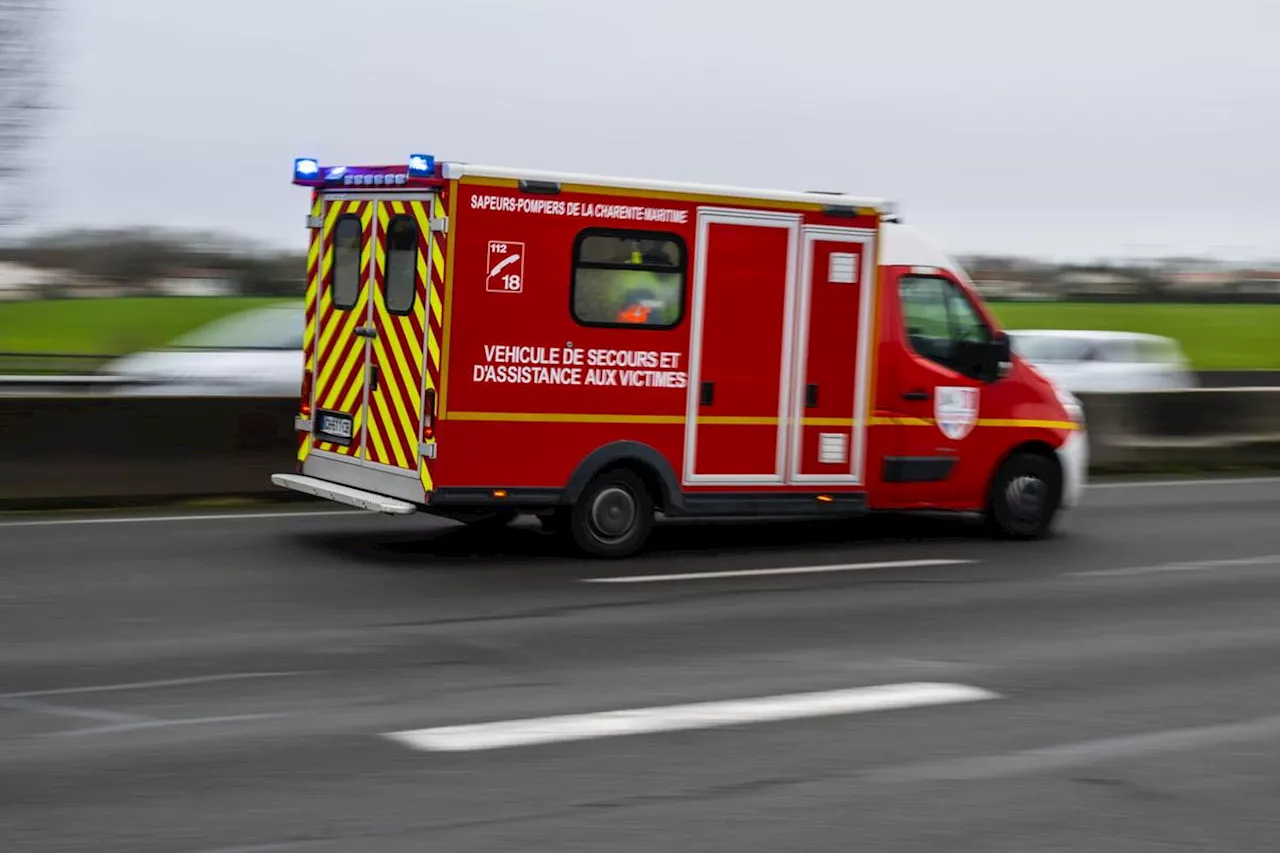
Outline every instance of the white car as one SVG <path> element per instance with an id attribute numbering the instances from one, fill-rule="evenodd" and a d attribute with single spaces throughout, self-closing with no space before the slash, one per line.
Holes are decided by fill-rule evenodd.
<path id="1" fill-rule="evenodd" d="M 1132 331 L 1038 330 L 1008 330 L 1013 351 L 1066 390 L 1077 393 L 1183 389 L 1196 387 L 1198 382 L 1182 349 L 1175 339 Z"/>
<path id="2" fill-rule="evenodd" d="M 301 391 L 304 310 L 302 304 L 293 302 L 235 313 L 207 324 L 175 340 L 162 349 L 137 353 L 114 360 L 103 367 L 102 373 L 125 380 L 120 394 L 144 395 L 296 397 Z"/>

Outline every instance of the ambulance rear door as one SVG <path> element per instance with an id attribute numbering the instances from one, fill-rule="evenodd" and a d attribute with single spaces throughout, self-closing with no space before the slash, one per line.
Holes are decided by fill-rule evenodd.
<path id="1" fill-rule="evenodd" d="M 436 196 L 423 193 L 365 193 L 341 192 L 323 196 L 321 283 L 313 373 L 313 459 L 345 462 L 383 474 L 420 480 L 425 491 L 432 488 L 425 456 L 430 456 L 423 434 L 424 399 L 429 403 L 428 420 L 432 416 L 438 375 L 441 306 L 436 283 L 443 280 L 441 245 L 444 222 Z M 349 483 L 376 490 L 377 482 L 361 476 Z M 383 491 L 406 495 L 403 485 Z"/>

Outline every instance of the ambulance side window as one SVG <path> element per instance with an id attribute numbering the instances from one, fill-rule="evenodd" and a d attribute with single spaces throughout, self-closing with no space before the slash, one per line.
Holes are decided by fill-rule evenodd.
<path id="1" fill-rule="evenodd" d="M 951 281 L 937 276 L 908 276 L 901 278 L 899 293 L 905 333 L 912 350 L 926 359 L 960 372 L 966 369 L 959 351 L 962 343 L 984 343 L 990 341 L 990 330 L 964 293 Z"/>
<path id="2" fill-rule="evenodd" d="M 668 233 L 592 228 L 580 233 L 574 243 L 571 309 L 575 321 L 588 326 L 619 327 L 637 326 L 652 329 L 672 329 L 682 321 L 684 311 L 687 252 L 683 240 L 676 235 Z"/>
<path id="3" fill-rule="evenodd" d="M 333 268 L 331 283 L 333 306 L 340 310 L 350 310 L 356 304 L 360 290 L 361 259 L 363 238 L 363 228 L 358 215 L 343 215 L 338 220 L 334 229 Z"/>
<path id="4" fill-rule="evenodd" d="M 419 230 L 414 218 L 407 216 L 395 216 L 389 222 L 386 239 L 385 291 L 384 298 L 388 312 L 397 315 L 407 315 L 413 308 L 416 292 L 416 260 L 419 238 Z"/>

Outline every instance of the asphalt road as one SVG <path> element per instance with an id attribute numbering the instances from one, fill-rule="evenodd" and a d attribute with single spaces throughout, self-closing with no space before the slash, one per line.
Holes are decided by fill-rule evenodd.
<path id="1" fill-rule="evenodd" d="M 1011 851 L 1271 851 L 1280 833 L 1280 480 L 1094 488 L 1053 541 L 992 543 L 962 523 L 892 519 L 833 524 L 684 525 L 661 528 L 649 554 L 620 564 L 564 559 L 534 525 L 485 534 L 423 519 L 385 519 L 345 513 L 162 519 L 98 516 L 0 519 L 0 850 L 147 853 L 398 853 L 402 851 L 935 850 Z M 440 732 L 436 728 L 657 706 L 654 713 Z M 752 699 L 709 709 L 688 704 Z"/>

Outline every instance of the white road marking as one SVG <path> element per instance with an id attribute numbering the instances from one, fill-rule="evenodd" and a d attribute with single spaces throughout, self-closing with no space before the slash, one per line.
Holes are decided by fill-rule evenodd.
<path id="1" fill-rule="evenodd" d="M 581 582 L 592 583 L 615 583 L 619 584 L 695 580 L 722 578 L 860 571 L 883 569 L 925 567 L 971 564 L 979 561 L 966 559 L 920 559 L 910 560 L 789 567 L 669 574 L 586 578 Z"/>
<path id="2" fill-rule="evenodd" d="M 413 749 L 432 751 L 470 751 L 588 739 L 739 725 L 743 724 L 980 701 L 998 698 L 998 694 L 973 686 L 948 683 L 904 683 L 838 690 L 681 705 L 663 706 L 402 731 L 384 735 Z"/>
<path id="3" fill-rule="evenodd" d="M 4 709 L 51 716 L 94 721 L 107 724 L 111 726 L 134 725 L 152 722 L 153 718 L 133 714 L 93 709 L 64 706 L 12 697 L 0 698 L 0 709 Z"/>
<path id="4" fill-rule="evenodd" d="M 283 671 L 278 672 L 234 673 L 115 684 L 60 688 L 0 694 L 0 700 L 31 697 L 42 697 L 91 693 L 154 689 L 214 683 L 227 681 L 290 677 L 308 674 L 301 671 Z"/>
<path id="5" fill-rule="evenodd" d="M 1246 558 L 1179 562 L 1163 564 L 1073 572 L 1070 576 L 1081 577 L 1121 577 L 1165 573 L 1183 572 L 1271 565 L 1280 565 L 1280 555 L 1268 555 Z"/>
<path id="6" fill-rule="evenodd" d="M 1133 735 L 1077 742 L 1004 754 L 968 757 L 887 768 L 869 772 L 864 778 L 880 781 L 899 780 L 926 781 L 966 781 L 1002 778 L 1063 769 L 1131 757 L 1198 749 L 1251 740 L 1274 740 L 1280 733 L 1280 716 L 1269 716 L 1241 722 L 1157 731 Z"/>
<path id="7" fill-rule="evenodd" d="M 306 511 L 212 514 L 99 518 L 51 519 L 0 522 L 0 528 L 44 527 L 87 525 L 166 523 L 244 520 L 264 520 L 290 518 L 346 516 L 376 514 L 363 510 L 313 510 Z"/>
<path id="8" fill-rule="evenodd" d="M 279 718 L 288 715 L 284 713 L 249 714 L 175 719 L 145 719 L 134 722 L 125 722 L 97 727 L 60 732 L 47 736 L 66 737 L 76 737 L 92 735 L 109 734 L 130 731 L 202 725 L 208 725 Z"/>

